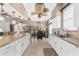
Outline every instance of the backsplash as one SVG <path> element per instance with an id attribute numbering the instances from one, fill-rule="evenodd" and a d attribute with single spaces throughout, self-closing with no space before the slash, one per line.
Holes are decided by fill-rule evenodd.
<path id="1" fill-rule="evenodd" d="M 79 39 L 79 31 L 72 31 L 74 32 L 70 32 L 70 34 L 69 34 L 72 38 Z"/>
<path id="2" fill-rule="evenodd" d="M 62 35 L 63 36 L 67 36 L 67 35 L 72 38 L 77 39 L 79 39 L 79 31 L 66 31 L 62 29 L 56 30 L 57 29 L 53 29 L 52 32 L 52 34 Z"/>

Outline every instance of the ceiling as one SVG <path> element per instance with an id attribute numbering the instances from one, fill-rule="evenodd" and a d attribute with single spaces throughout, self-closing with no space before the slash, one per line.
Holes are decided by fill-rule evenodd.
<path id="1" fill-rule="evenodd" d="M 28 15 L 27 10 L 24 7 L 22 3 L 4 3 L 4 5 L 3 8 L 5 13 L 8 13 L 9 15 L 11 15 L 11 16 L 13 15 L 13 11 L 15 11 L 15 15 L 17 17 L 21 16 L 21 19 L 28 19 L 26 17 Z M 1 8 L 0 9 L 1 10 Z M 1 7 L 1 6 L 0 6 Z"/>
<path id="2" fill-rule="evenodd" d="M 47 21 L 51 16 L 51 12 L 56 5 L 56 3 L 45 3 L 46 8 L 50 9 L 49 10 L 49 12 L 47 12 L 47 16 L 43 16 L 40 18 L 37 17 L 37 15 L 32 15 L 31 13 L 34 11 L 35 3 L 23 3 L 24 7 L 26 8 L 28 13 L 28 17 L 30 17 L 32 21 Z"/>
<path id="3" fill-rule="evenodd" d="M 32 21 L 46 21 L 51 17 L 51 13 L 54 8 L 56 5 L 56 3 L 44 3 L 45 7 L 49 9 L 49 11 L 48 11 L 46 16 L 42 16 L 41 18 L 38 18 L 38 15 L 32 15 L 32 11 L 33 12 L 35 7 L 35 3 L 8 3 L 10 4 L 6 3 L 5 6 L 4 8 L 6 9 L 9 9 L 6 11 L 12 13 L 10 12 L 15 11 L 17 13 L 15 14 L 19 14 L 15 16 L 22 16 L 22 17 L 27 19 L 28 16 Z M 7 8 L 5 8 L 5 7 L 9 7 Z M 10 10 L 12 11 L 9 11 Z"/>
<path id="4" fill-rule="evenodd" d="M 18 11 L 25 17 L 27 16 L 27 11 L 24 7 L 22 3 L 10 3 L 10 5 L 16 9 Z"/>

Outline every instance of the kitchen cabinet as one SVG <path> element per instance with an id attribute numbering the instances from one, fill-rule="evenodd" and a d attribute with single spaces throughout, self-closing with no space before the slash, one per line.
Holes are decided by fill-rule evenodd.
<path id="1" fill-rule="evenodd" d="M 14 43 L 12 43 L 10 44 L 0 48 L 0 55 L 5 56 L 13 55 L 14 53 L 15 48 Z"/>
<path id="2" fill-rule="evenodd" d="M 75 3 L 72 3 L 65 8 L 64 8 L 62 13 L 63 13 L 63 28 L 64 28 L 64 30 L 79 30 L 77 29 L 77 26 L 74 26 L 75 24 L 78 25 L 79 24 L 77 20 L 78 20 L 78 15 L 79 15 L 79 13 L 78 13 L 79 11 L 76 11 L 76 10 L 79 10 L 79 9 L 75 8 L 78 7 L 79 8 L 78 5 L 76 5 Z M 78 15 L 77 14 L 78 14 Z M 76 18 L 77 18 L 77 19 Z M 76 22 L 77 22 L 77 23 Z"/>
<path id="3" fill-rule="evenodd" d="M 30 44 L 30 40 L 28 36 L 26 36 L 22 38 L 17 41 L 16 40 L 15 46 L 16 44 L 15 51 L 16 51 L 15 54 L 18 55 L 22 55 L 24 51 L 28 46 Z"/>
<path id="4" fill-rule="evenodd" d="M 49 22 L 51 21 L 52 23 L 52 27 L 53 29 L 57 28 L 61 28 L 61 12 L 58 7 L 54 9 L 57 9 L 55 11 L 53 10 L 55 12 L 50 13 L 53 14 L 51 16 L 52 18 Z M 54 16 L 54 17 L 53 18 L 53 16 Z"/>
<path id="5" fill-rule="evenodd" d="M 73 3 L 74 10 L 73 15 L 74 13 L 74 23 L 75 27 L 79 27 L 79 3 Z"/>
<path id="6" fill-rule="evenodd" d="M 28 35 L 26 36 L 25 36 L 11 43 L 4 46 L 0 48 L 0 55 L 3 56 L 21 56 L 26 48 L 27 48 L 30 43 L 30 36 Z"/>
<path id="7" fill-rule="evenodd" d="M 65 41 L 63 41 L 62 50 L 62 55 L 65 56 L 74 56 L 78 53 L 76 53 L 76 48 L 77 50 L 76 46 L 69 43 Z"/>
<path id="8" fill-rule="evenodd" d="M 61 55 L 62 53 L 62 45 L 63 41 L 59 38 L 56 38 L 56 51 L 58 55 Z"/>
<path id="9" fill-rule="evenodd" d="M 55 43 L 56 45 L 55 41 L 56 43 L 55 38 L 56 37 L 51 36 L 50 35 L 48 40 L 51 46 L 55 49 Z"/>
<path id="10" fill-rule="evenodd" d="M 62 48 L 62 40 L 61 39 L 54 36 L 50 36 L 48 37 L 52 37 L 48 39 L 49 42 L 52 47 L 57 53 L 59 55 L 62 53 L 60 52 Z"/>
<path id="11" fill-rule="evenodd" d="M 57 18 L 56 17 L 51 20 L 53 20 L 52 23 L 53 26 L 52 27 L 53 29 L 57 27 Z"/>
<path id="12" fill-rule="evenodd" d="M 51 36 L 50 35 L 48 41 L 49 43 L 59 56 L 79 56 L 79 47 L 77 47 L 74 45 L 66 41 L 63 38 L 59 38 L 59 37 L 53 36 L 51 35 Z M 51 37 L 51 38 L 50 38 Z"/>
<path id="13" fill-rule="evenodd" d="M 61 28 L 61 13 L 60 12 L 56 12 L 58 13 L 56 17 L 50 20 L 49 23 L 50 24 L 49 27 L 49 34 L 52 34 L 52 29 Z"/>
<path id="14" fill-rule="evenodd" d="M 61 15 L 57 15 L 56 17 L 52 19 L 52 26 L 53 30 L 55 28 L 61 28 Z"/>

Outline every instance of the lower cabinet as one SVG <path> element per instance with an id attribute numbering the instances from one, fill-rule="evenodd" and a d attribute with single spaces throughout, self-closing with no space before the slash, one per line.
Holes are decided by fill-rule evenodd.
<path id="1" fill-rule="evenodd" d="M 76 50 L 77 50 L 76 46 L 69 43 L 65 41 L 63 41 L 62 50 L 62 55 L 65 56 L 73 56 L 77 55 Z"/>
<path id="2" fill-rule="evenodd" d="M 25 50 L 29 45 L 30 44 L 30 40 L 28 36 L 24 37 L 17 41 L 15 43 L 16 47 L 15 45 L 15 55 L 17 56 L 18 54 L 18 56 L 22 55 Z"/>
<path id="3" fill-rule="evenodd" d="M 77 56 L 78 55 L 79 57 L 79 47 L 77 47 L 74 45 L 70 43 L 69 43 L 66 41 L 60 38 L 54 36 L 50 36 L 48 37 L 52 37 L 48 39 L 49 42 L 52 47 L 57 53 L 59 56 Z"/>
<path id="4" fill-rule="evenodd" d="M 30 43 L 30 41 L 29 36 L 25 36 L 25 37 L 19 39 L 7 45 L 0 48 L 0 55 L 3 56 L 21 56 L 26 48 L 27 48 Z"/>
<path id="5" fill-rule="evenodd" d="M 9 56 L 12 55 L 10 56 L 14 55 L 15 51 L 15 48 L 13 43 L 9 44 L 11 45 L 7 45 L 5 46 L 0 48 L 0 55 L 3 56 Z"/>
<path id="6" fill-rule="evenodd" d="M 49 39 L 48 40 L 53 49 L 57 52 L 58 55 L 61 55 L 63 53 L 59 51 L 62 51 L 62 40 L 61 39 L 54 36 L 49 36 Z M 51 38 L 50 39 L 50 37 L 51 37 Z"/>

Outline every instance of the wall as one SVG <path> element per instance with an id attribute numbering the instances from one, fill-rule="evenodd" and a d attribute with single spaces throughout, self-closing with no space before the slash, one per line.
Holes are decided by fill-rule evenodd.
<path id="1" fill-rule="evenodd" d="M 59 29 L 59 35 L 67 35 L 67 31 L 68 31 L 68 33 L 70 37 L 75 38 L 75 39 L 79 39 L 79 32 L 77 28 L 75 28 L 76 26 L 74 27 L 74 23 L 76 23 L 77 22 L 77 24 L 79 24 L 77 19 L 76 22 L 73 19 L 72 22 L 70 21 L 68 23 L 65 23 L 67 28 L 71 29 L 71 30 L 69 30 L 70 31 L 66 30 L 66 28 L 63 30 L 63 19 L 61 18 L 61 29 Z M 60 12 L 59 12 L 61 9 L 64 8 L 64 6 L 68 5 L 66 3 L 59 3 L 56 6 L 53 11 L 53 9 L 51 14 L 52 21 L 57 15 L 60 15 L 61 16 Z M 71 11 L 68 11 L 64 13 L 67 13 L 68 12 L 68 14 L 66 14 L 64 17 L 66 19 L 68 16 L 69 15 L 70 18 L 72 16 L 72 19 L 74 15 L 75 15 L 75 13 L 77 13 L 76 15 L 78 16 L 74 16 L 77 17 L 75 19 L 78 18 L 79 15 L 77 15 L 78 14 L 78 10 L 79 9 L 78 6 L 79 4 L 75 4 L 77 9 L 75 10 L 76 12 L 75 13 L 72 13 L 74 11 L 72 10 L 73 8 L 70 9 Z M 53 25 L 49 26 L 50 29 L 49 29 L 50 32 L 52 32 L 52 28 L 53 28 L 53 32 L 55 32 L 57 28 L 54 28 L 52 27 Z M 69 15 L 69 12 L 71 15 Z M 57 25 L 57 24 L 54 24 L 54 25 Z M 70 24 L 70 26 L 68 24 Z M 72 30 L 72 29 L 74 29 Z M 72 7 L 72 6 L 71 7 Z M 69 7 L 70 8 L 70 7 Z M 63 17 L 63 16 L 62 16 Z M 59 19 L 59 18 L 58 18 Z M 69 19 L 68 19 L 69 20 Z M 70 23 L 71 22 L 71 23 Z M 72 26 L 71 26 L 72 25 Z M 69 27 L 68 26 L 69 26 Z M 71 27 L 71 28 L 70 28 Z M 51 31 L 50 31 L 51 30 Z"/>
<path id="2" fill-rule="evenodd" d="M 5 32 L 9 32 L 10 30 L 10 23 L 9 22 L 1 21 L 0 22 L 0 28 L 2 28 Z"/>
<path id="3" fill-rule="evenodd" d="M 79 39 L 79 31 L 73 31 L 69 33 L 70 36 L 75 39 Z"/>

